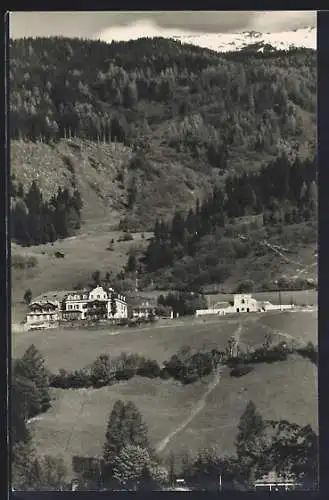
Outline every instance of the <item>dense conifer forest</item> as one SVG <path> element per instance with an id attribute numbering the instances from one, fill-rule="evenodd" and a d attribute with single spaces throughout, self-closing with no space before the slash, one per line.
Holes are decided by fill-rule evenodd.
<path id="1" fill-rule="evenodd" d="M 128 269 L 133 273 L 136 267 L 142 271 L 153 272 L 182 260 L 189 267 L 200 251 L 206 237 L 217 243 L 219 233 L 238 217 L 262 214 L 264 227 L 299 224 L 316 219 L 317 205 L 316 148 L 316 54 L 310 49 L 258 52 L 254 49 L 224 54 L 167 39 L 157 38 L 107 44 L 103 41 L 55 38 L 11 40 L 10 78 L 11 84 L 11 133 L 13 141 L 44 143 L 54 147 L 60 142 L 75 138 L 101 145 L 120 143 L 130 152 L 130 160 L 116 178 L 125 191 L 124 208 L 121 212 L 121 227 L 144 220 L 155 233 L 144 256 Z M 35 180 L 30 188 L 20 186 L 19 165 L 15 165 L 16 177 L 12 182 L 12 228 L 14 238 L 22 244 L 36 244 L 70 236 L 81 224 L 81 211 L 84 200 L 77 185 L 72 191 L 57 186 L 52 198 L 42 200 L 43 183 Z M 156 212 L 159 186 L 168 176 L 185 192 L 193 193 L 178 211 L 173 205 L 175 195 L 161 200 L 167 207 L 167 218 Z M 219 265 L 220 256 L 207 256 L 213 280 L 224 279 L 225 265 Z M 180 185 L 179 173 L 187 165 L 196 175 L 193 186 Z M 210 187 L 206 193 L 200 186 L 206 178 Z M 197 281 L 209 280 L 202 273 L 199 268 Z M 153 167 L 161 165 L 161 179 Z M 221 232 L 221 245 L 226 241 Z"/>

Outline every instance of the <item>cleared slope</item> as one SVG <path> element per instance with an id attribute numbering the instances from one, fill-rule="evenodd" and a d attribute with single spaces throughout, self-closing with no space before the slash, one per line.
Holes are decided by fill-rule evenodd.
<path id="1" fill-rule="evenodd" d="M 130 148 L 120 143 L 100 143 L 78 139 L 67 140 L 63 139 L 53 146 L 39 142 L 11 141 L 11 171 L 26 189 L 36 180 L 46 199 L 50 198 L 59 186 L 79 189 L 84 204 L 82 215 L 86 225 L 107 221 L 113 230 L 121 217 L 126 216 L 133 221 L 133 226 L 146 229 L 154 224 L 155 214 L 168 217 L 176 209 L 185 209 L 195 204 L 196 199 L 208 190 L 216 176 L 211 169 L 200 170 L 194 160 L 178 154 L 168 148 L 164 148 L 156 144 L 147 157 L 147 168 L 143 170 L 143 165 L 131 168 L 129 163 L 134 154 Z M 137 188 L 136 202 L 132 210 L 127 208 L 128 191 L 134 181 Z"/>

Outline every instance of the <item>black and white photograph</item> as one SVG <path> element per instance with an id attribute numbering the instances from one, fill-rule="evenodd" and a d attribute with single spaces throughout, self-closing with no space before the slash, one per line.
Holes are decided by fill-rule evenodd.
<path id="1" fill-rule="evenodd" d="M 318 179 L 317 156 L 317 15 L 315 11 L 94 11 L 16 12 L 9 13 L 9 79 L 11 302 L 11 490 L 16 491 L 243 491 L 319 491 L 318 452 Z"/>

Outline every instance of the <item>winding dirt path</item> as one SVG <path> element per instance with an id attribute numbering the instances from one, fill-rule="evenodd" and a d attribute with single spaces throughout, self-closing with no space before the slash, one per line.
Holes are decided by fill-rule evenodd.
<path id="1" fill-rule="evenodd" d="M 205 407 L 207 398 L 214 389 L 216 388 L 220 381 L 220 369 L 218 369 L 213 380 L 209 384 L 207 390 L 197 403 L 192 409 L 188 417 L 173 431 L 164 438 L 157 446 L 156 451 L 161 452 L 167 447 L 170 442 L 177 434 L 185 429 L 192 421 L 203 409 Z"/>
<path id="2" fill-rule="evenodd" d="M 162 452 L 168 445 L 175 436 L 186 428 L 193 420 L 204 408 L 206 404 L 208 397 L 214 389 L 218 386 L 220 382 L 221 368 L 219 367 L 216 371 L 215 375 L 212 381 L 210 382 L 206 391 L 196 404 L 192 408 L 190 413 L 186 419 L 173 431 L 170 433 L 162 440 L 158 444 L 156 450 L 158 452 Z M 239 323 L 238 327 L 235 331 L 232 336 L 238 345 L 240 340 L 242 332 L 242 323 Z"/>

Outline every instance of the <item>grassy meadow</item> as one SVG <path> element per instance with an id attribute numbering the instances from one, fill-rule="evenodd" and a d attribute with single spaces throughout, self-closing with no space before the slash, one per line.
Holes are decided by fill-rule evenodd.
<path id="1" fill-rule="evenodd" d="M 45 358 L 47 365 L 52 371 L 56 371 L 60 368 L 69 369 L 78 369 L 95 360 L 100 353 L 108 353 L 112 356 L 116 356 L 123 352 L 132 352 L 148 356 L 160 362 L 166 360 L 181 347 L 189 346 L 193 349 L 198 350 L 202 348 L 225 348 L 228 340 L 242 324 L 242 334 L 240 340 L 242 344 L 255 345 L 262 343 L 267 333 L 271 332 L 274 341 L 283 337 L 296 339 L 296 341 L 317 343 L 317 311 L 295 312 L 278 312 L 250 314 L 246 316 L 216 317 L 204 319 L 198 318 L 190 318 L 174 320 L 165 320 L 157 324 L 144 327 L 128 328 L 101 328 L 89 329 L 85 328 L 65 329 L 36 330 L 13 332 L 12 337 L 12 351 L 13 357 L 20 357 L 33 342 Z"/>
<path id="2" fill-rule="evenodd" d="M 184 386 L 173 380 L 162 381 L 135 377 L 134 379 L 101 389 L 63 390 L 59 389 L 53 390 L 54 399 L 53 408 L 30 424 L 33 430 L 35 444 L 39 452 L 63 456 L 70 471 L 72 456 L 101 456 L 108 416 L 116 400 L 133 401 L 142 413 L 148 426 L 150 441 L 155 448 L 169 435 L 174 432 L 194 410 L 206 390 L 211 377 L 206 378 L 194 384 Z M 204 406 L 186 426 L 171 439 L 160 454 L 165 459 L 171 451 L 180 455 L 185 451 L 195 454 L 200 448 L 215 446 L 221 454 L 231 454 L 234 450 L 234 443 L 238 421 L 248 401 L 252 399 L 264 417 L 274 419 L 285 419 L 303 425 L 310 424 L 317 430 L 317 382 L 316 367 L 301 357 L 284 362 L 256 366 L 254 371 L 240 379 L 230 377 L 228 371 L 224 371 L 218 384 L 207 398 Z"/>
<path id="3" fill-rule="evenodd" d="M 71 475 L 71 456 L 101 456 L 108 416 L 116 399 L 135 402 L 148 425 L 150 441 L 164 459 L 171 451 L 180 455 L 185 451 L 196 453 L 200 447 L 215 446 L 221 454 L 233 453 L 237 423 L 248 401 L 252 399 L 265 418 L 284 419 L 303 425 L 310 424 L 317 430 L 317 367 L 307 360 L 295 355 L 285 362 L 255 365 L 253 371 L 241 378 L 232 378 L 225 367 L 217 379 L 212 375 L 190 385 L 185 386 L 174 380 L 153 380 L 138 377 L 99 389 L 52 389 L 53 400 L 52 407 L 48 412 L 33 419 L 30 425 L 38 452 L 63 456 Z M 189 346 L 193 349 L 225 348 L 229 337 L 241 330 L 240 344 L 245 346 L 258 345 L 264 341 L 266 334 L 271 333 L 274 342 L 285 339 L 299 343 L 312 342 L 317 345 L 317 311 L 307 311 L 259 313 L 221 318 L 187 318 L 159 322 L 155 325 L 133 329 L 129 328 L 68 329 L 14 333 L 12 339 L 13 357 L 20 356 L 30 344 L 34 343 L 46 359 L 47 366 L 54 372 L 60 368 L 71 369 L 81 368 L 94 360 L 100 353 L 108 353 L 114 357 L 123 351 L 144 354 L 160 362 L 166 360 L 181 347 Z"/>

